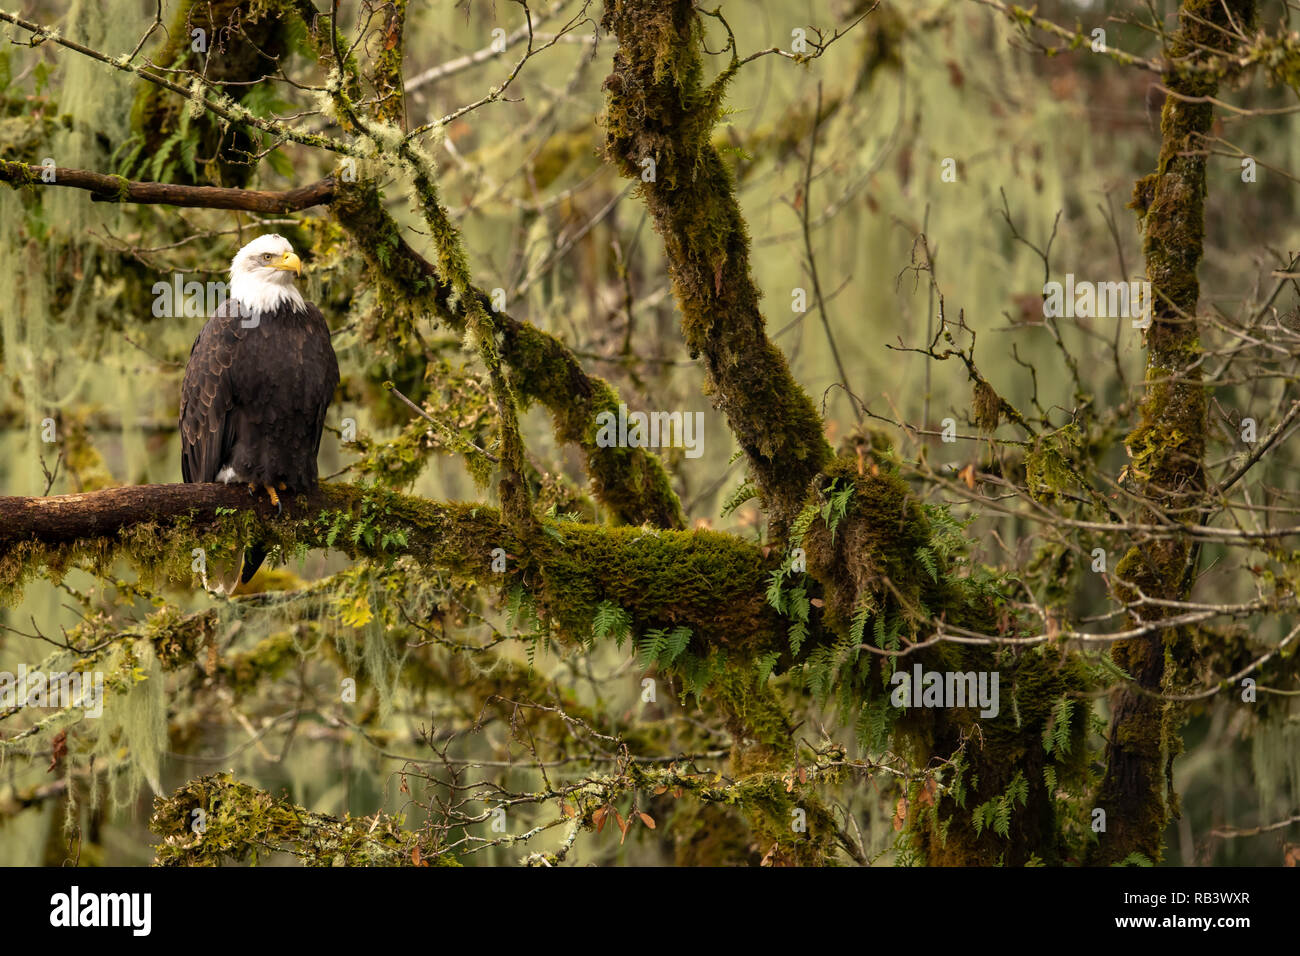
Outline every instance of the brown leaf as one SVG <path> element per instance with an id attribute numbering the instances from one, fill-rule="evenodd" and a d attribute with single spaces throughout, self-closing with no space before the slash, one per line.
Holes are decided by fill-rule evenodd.
<path id="1" fill-rule="evenodd" d="M 390 17 L 385 27 L 385 32 L 384 47 L 385 51 L 390 51 L 397 45 L 400 26 L 402 22 L 400 17 L 395 12 Z"/>
<path id="2" fill-rule="evenodd" d="M 576 808 L 566 803 L 562 803 L 561 808 L 562 815 L 571 818 L 576 816 L 577 812 Z"/>
<path id="3" fill-rule="evenodd" d="M 893 828 L 897 831 L 901 830 L 906 820 L 907 812 L 907 803 L 906 798 L 900 798 L 897 803 L 895 813 L 893 819 Z"/>
<path id="4" fill-rule="evenodd" d="M 1300 844 L 1286 844 L 1284 852 L 1284 867 L 1297 867 L 1300 863 Z"/>
<path id="5" fill-rule="evenodd" d="M 824 607 L 824 601 L 819 598 L 810 598 L 810 604 L 814 607 L 820 608 Z"/>
<path id="6" fill-rule="evenodd" d="M 423 866 L 427 867 L 429 864 L 423 860 L 420 847 L 418 844 L 413 847 L 411 856 L 412 862 L 415 866 Z"/>
<path id="7" fill-rule="evenodd" d="M 975 477 L 976 473 L 974 464 L 969 464 L 959 472 L 959 476 L 972 491 L 975 487 Z"/>
<path id="8" fill-rule="evenodd" d="M 648 814 L 644 812 L 638 812 L 638 815 L 644 825 L 651 829 L 656 829 L 656 824 L 653 818 Z"/>
<path id="9" fill-rule="evenodd" d="M 46 772 L 53 772 L 67 754 L 68 750 L 67 745 L 67 732 L 66 729 L 59 732 L 52 740 L 52 758 L 49 766 Z"/>
<path id="10" fill-rule="evenodd" d="M 609 811 L 609 807 L 601 807 L 594 812 L 592 816 L 592 822 L 595 824 L 598 835 L 602 830 Z"/>
<path id="11" fill-rule="evenodd" d="M 661 795 L 669 790 L 667 785 L 660 785 L 653 790 L 654 795 Z"/>

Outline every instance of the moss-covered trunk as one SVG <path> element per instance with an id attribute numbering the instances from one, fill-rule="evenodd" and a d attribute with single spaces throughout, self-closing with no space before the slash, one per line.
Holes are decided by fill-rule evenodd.
<path id="1" fill-rule="evenodd" d="M 1203 252 L 1206 157 L 1199 151 L 1214 117 L 1211 103 L 1190 101 L 1215 95 L 1219 77 L 1212 67 L 1211 54 L 1227 49 L 1232 31 L 1253 21 L 1254 0 L 1186 0 L 1179 13 L 1180 26 L 1168 52 L 1173 64 L 1164 79 L 1170 91 L 1162 109 L 1162 141 L 1156 172 L 1137 182 L 1133 204 L 1144 218 L 1146 272 L 1154 298 L 1147 338 L 1146 393 L 1139 422 L 1127 439 L 1134 485 L 1146 504 L 1140 520 L 1150 523 L 1198 524 L 1202 519 L 1207 398 L 1202 382 L 1197 269 Z M 1179 707 L 1157 696 L 1178 686 L 1178 660 L 1185 655 L 1189 637 L 1184 628 L 1171 628 L 1115 645 L 1113 658 L 1135 681 L 1113 694 L 1106 769 L 1096 802 L 1106 813 L 1106 828 L 1089 861 L 1100 864 L 1118 862 L 1137 852 L 1154 861 L 1160 857 L 1163 830 L 1177 806 L 1172 783 L 1172 761 L 1181 748 Z M 1187 599 L 1194 583 L 1198 550 L 1189 536 L 1137 542 L 1116 566 L 1120 596 L 1127 601 Z M 1172 615 L 1175 610 L 1142 604 L 1131 611 L 1134 624 Z"/>
<path id="2" fill-rule="evenodd" d="M 618 36 L 612 71 L 607 79 L 606 156 L 625 176 L 636 181 L 666 249 L 684 337 L 693 357 L 703 357 L 714 402 L 722 410 L 753 471 L 778 532 L 801 506 L 811 481 L 831 458 L 816 408 L 791 374 L 782 352 L 768 339 L 758 303 L 760 293 L 750 273 L 749 235 L 734 192 L 733 178 L 710 140 L 732 67 L 706 88 L 701 57 L 702 29 L 695 6 L 688 0 L 611 0 L 605 5 L 604 26 Z"/>

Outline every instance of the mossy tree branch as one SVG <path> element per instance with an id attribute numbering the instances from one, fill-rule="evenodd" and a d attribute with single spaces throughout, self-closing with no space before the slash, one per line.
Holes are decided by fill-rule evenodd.
<path id="1" fill-rule="evenodd" d="M 1170 91 L 1162 110 L 1162 141 L 1156 171 L 1135 184 L 1133 205 L 1144 220 L 1144 256 L 1154 298 L 1152 322 L 1147 332 L 1146 394 L 1139 421 L 1126 441 L 1138 490 L 1150 506 L 1146 518 L 1154 523 L 1170 519 L 1197 525 L 1204 520 L 1197 510 L 1206 490 L 1204 460 L 1207 429 L 1207 394 L 1202 382 L 1197 268 L 1203 254 L 1206 156 L 1198 150 L 1200 138 L 1210 133 L 1214 107 L 1204 99 L 1216 93 L 1219 77 L 1203 67 L 1217 51 L 1227 52 L 1237 32 L 1254 21 L 1254 0 L 1184 0 L 1169 55 L 1172 65 L 1164 77 Z M 1172 761 L 1180 749 L 1181 708 L 1155 695 L 1178 690 L 1179 660 L 1190 654 L 1191 636 L 1185 629 L 1170 629 L 1156 635 L 1116 644 L 1112 657 L 1138 684 L 1122 686 L 1113 697 L 1106 770 L 1096 801 L 1107 813 L 1108 829 L 1091 856 L 1091 863 L 1114 863 L 1137 851 L 1153 861 L 1160 858 L 1165 825 L 1178 808 L 1172 786 Z M 1194 580 L 1199 548 L 1186 536 L 1157 539 L 1132 548 L 1116 566 L 1121 598 L 1129 602 L 1139 596 L 1168 601 L 1187 600 Z M 1141 616 L 1162 615 L 1161 609 L 1146 605 Z"/>
<path id="2" fill-rule="evenodd" d="M 192 548 L 239 549 L 252 533 L 285 549 L 333 547 L 352 556 L 380 559 L 406 554 L 421 564 L 489 585 L 523 579 L 535 593 L 538 609 L 563 638 L 589 639 L 593 612 L 602 601 L 611 601 L 630 613 L 637 627 L 690 626 L 698 649 L 742 642 L 749 646 L 778 647 L 785 637 L 781 619 L 762 599 L 769 562 L 757 546 L 725 534 L 703 530 L 648 533 L 629 527 L 616 528 L 548 520 L 522 534 L 505 526 L 497 509 L 483 506 L 438 503 L 399 494 L 330 483 L 285 503 L 284 516 L 241 486 L 199 483 L 131 486 L 78 495 L 0 498 L 0 591 L 11 592 L 43 567 L 56 574 L 81 559 L 103 566 L 118 556 L 166 579 L 194 583 Z M 500 546 L 512 559 L 505 575 L 492 570 L 493 550 Z"/>
<path id="3" fill-rule="evenodd" d="M 815 406 L 791 374 L 784 356 L 768 338 L 758 303 L 760 292 L 750 271 L 748 232 L 735 195 L 733 179 L 711 140 L 724 89 L 738 61 L 706 88 L 701 54 L 702 28 L 696 6 L 689 0 L 608 0 L 602 24 L 619 39 L 607 89 L 607 157 L 623 175 L 636 181 L 665 245 L 685 339 L 692 352 L 703 356 L 712 393 L 748 459 L 776 527 L 781 530 L 801 507 L 811 482 L 832 457 Z"/>
<path id="4" fill-rule="evenodd" d="M 150 826 L 161 840 L 155 851 L 158 866 L 214 866 L 268 853 L 286 852 L 311 865 L 380 866 L 415 865 L 421 834 L 401 828 L 399 820 L 385 814 L 362 818 L 338 818 L 309 810 L 221 773 L 194 779 L 166 798 L 157 798 Z M 203 827 L 195 829 L 195 809 L 203 812 Z M 435 864 L 454 864 L 454 858 L 434 856 Z"/>

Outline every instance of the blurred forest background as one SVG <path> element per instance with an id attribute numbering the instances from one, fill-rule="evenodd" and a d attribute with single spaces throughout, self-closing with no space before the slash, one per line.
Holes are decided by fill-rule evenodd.
<path id="1" fill-rule="evenodd" d="M 970 524 L 968 564 L 1050 581 L 1050 543 L 1069 531 L 973 500 L 963 469 L 992 472 L 1002 453 L 981 429 L 965 365 L 919 355 L 937 331 L 939 307 L 975 331 L 978 370 L 1007 403 L 1060 429 L 1073 420 L 1084 396 L 1111 424 L 1089 434 L 1091 467 L 1116 478 L 1144 376 L 1144 336 L 1122 319 L 1043 321 L 1044 249 L 1052 278 L 1143 279 L 1142 235 L 1128 202 L 1161 151 L 1161 78 L 1087 49 L 1047 56 L 1026 37 L 1061 45 L 978 2 L 770 2 L 727 5 L 703 22 L 706 51 L 788 49 L 797 29 L 844 33 L 807 63 L 769 54 L 744 62 L 728 85 L 712 141 L 733 174 L 769 335 L 820 412 L 832 447 L 867 433 L 888 437 L 903 468 L 919 498 Z M 0 613 L 0 670 L 35 665 L 52 652 L 45 637 L 135 633 L 134 678 L 111 693 L 103 717 L 22 734 L 49 714 L 7 714 L 0 731 L 0 863 L 148 864 L 158 852 L 152 802 L 215 772 L 329 818 L 439 834 L 414 857 L 450 845 L 464 864 L 514 864 L 523 859 L 609 864 L 760 863 L 768 847 L 736 822 L 737 809 L 641 781 L 611 798 L 609 815 L 575 801 L 584 827 L 570 829 L 568 803 L 503 795 L 551 792 L 620 764 L 621 745 L 730 780 L 728 721 L 666 676 L 651 703 L 641 695 L 657 668 L 624 644 L 528 639 L 530 606 L 519 594 L 412 567 L 307 549 L 258 577 L 259 598 L 215 598 L 190 582 L 147 580 L 120 561 L 101 578 L 82 568 L 32 579 Z M 203 317 L 155 318 L 152 285 L 172 277 L 223 279 L 234 250 L 262 231 L 284 234 L 304 256 L 303 292 L 329 319 L 344 378 L 320 450 L 322 478 L 369 482 L 438 501 L 496 501 L 458 454 L 383 387 L 388 380 L 483 448 L 492 444 L 497 402 L 462 332 L 426 318 L 406 340 L 373 334 L 388 301 L 353 242 L 323 206 L 288 215 L 94 201 L 79 188 L 0 190 L 0 494 L 38 496 L 180 480 L 176 419 L 181 372 Z M 556 42 L 528 59 L 502 96 L 450 121 L 425 143 L 478 288 L 504 291 L 506 312 L 556 336 L 631 408 L 705 412 L 702 457 L 662 450 L 688 528 L 709 528 L 764 545 L 772 532 L 761 500 L 746 498 L 746 462 L 681 332 L 663 243 L 632 183 L 604 158 L 606 79 L 617 42 L 579 0 L 532 5 L 536 36 Z M 214 123 L 180 97 L 5 23 L 0 51 L 0 159 L 119 174 L 130 180 L 288 190 L 337 172 L 339 156 L 262 132 L 252 167 L 219 157 Z M 1300 814 L 1300 714 L 1285 696 L 1265 722 L 1232 691 L 1188 706 L 1174 777 L 1182 812 L 1166 829 L 1164 864 L 1277 865 L 1296 856 L 1300 824 L 1244 833 Z M 1218 111 L 1213 132 L 1232 144 L 1208 159 L 1200 313 L 1213 318 L 1254 310 L 1297 250 L 1295 92 L 1260 72 L 1218 94 L 1262 116 Z M 308 132 L 338 132 L 319 92 L 329 65 L 288 3 L 168 0 L 140 52 L 187 87 L 186 69 L 203 69 L 246 109 Z M 523 53 L 525 16 L 514 2 L 404 4 L 404 96 L 389 121 L 409 129 L 439 121 L 503 83 Z M 851 716 L 797 683 L 787 688 L 798 737 L 842 748 L 848 768 L 815 784 L 864 860 L 918 862 L 907 836 L 914 803 L 930 799 L 924 761 L 868 746 Z M 610 519 L 588 496 L 580 453 L 558 442 L 540 401 L 520 413 L 538 512 L 598 524 Z M 23 2 L 19 15 L 112 58 L 135 51 L 155 18 L 153 2 Z M 1178 3 L 1044 0 L 1037 15 L 1144 58 L 1161 52 L 1148 15 L 1174 30 Z M 1254 416 L 1262 436 L 1278 422 L 1294 367 L 1290 353 L 1271 370 L 1224 383 L 1211 403 L 1211 465 L 1232 461 L 1241 416 Z M 1288 557 L 1205 546 L 1200 600 L 1249 601 L 1248 567 Z M 1090 759 L 1072 796 L 1086 821 L 1110 711 L 1103 690 L 1075 706 L 1076 747 Z M 212 640 L 192 667 L 165 666 L 152 642 L 166 622 L 215 607 Z M 339 27 L 365 71 L 386 53 L 387 4 L 342 3 Z M 1113 610 L 1112 595 L 1085 562 L 1057 579 L 1062 618 L 1086 625 Z M 431 236 L 399 175 L 387 175 L 383 201 L 410 244 L 433 260 Z M 1296 445 L 1280 441 L 1251 480 L 1295 487 Z M 234 82 L 259 70 L 239 31 L 253 35 L 278 65 L 260 82 Z M 1299 329 L 1292 279 L 1271 302 L 1281 328 Z M 1274 644 L 1291 626 L 1269 613 L 1238 620 Z M 1297 12 L 1262 2 L 1257 22 L 1284 36 Z M 210 62 L 198 68 L 184 24 L 214 32 Z M 290 859 L 270 836 L 252 850 L 271 862 Z M 356 703 L 339 701 L 339 679 L 359 679 Z M 1243 182 L 1241 154 L 1258 159 L 1258 179 Z M 938 438 L 948 417 L 964 438 L 953 445 Z M 1098 543 L 1081 531 L 1070 546 L 1085 555 Z M 706 74 L 717 75 L 728 57 L 704 55 Z M 57 442 L 42 441 L 43 419 L 57 421 Z M 813 305 L 813 265 L 826 315 Z M 561 705 L 582 721 L 552 720 Z M 491 51 L 499 27 L 509 48 Z"/>

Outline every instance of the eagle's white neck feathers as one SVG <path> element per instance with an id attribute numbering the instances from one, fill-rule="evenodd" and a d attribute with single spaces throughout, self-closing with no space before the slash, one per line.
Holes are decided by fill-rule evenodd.
<path id="1" fill-rule="evenodd" d="M 253 276 L 232 276 L 229 288 L 231 297 L 249 310 L 264 314 L 274 311 L 287 301 L 295 311 L 305 311 L 305 302 L 300 292 L 291 285 L 284 285 L 274 280 L 266 280 Z"/>
<path id="2" fill-rule="evenodd" d="M 229 296 L 246 310 L 262 314 L 271 313 L 286 305 L 296 311 L 305 311 L 306 307 L 303 297 L 294 285 L 294 273 L 283 265 L 284 257 L 292 257 L 294 264 L 298 261 L 288 241 L 277 235 L 272 234 L 258 237 L 241 248 L 231 262 Z"/>

